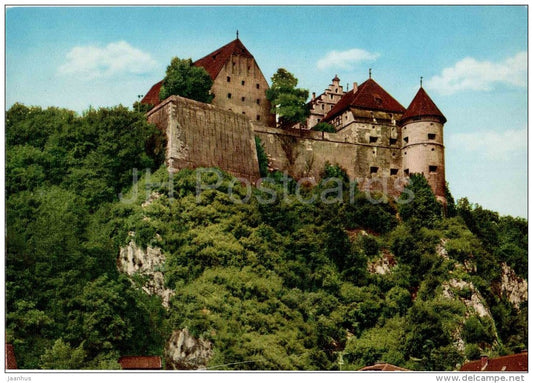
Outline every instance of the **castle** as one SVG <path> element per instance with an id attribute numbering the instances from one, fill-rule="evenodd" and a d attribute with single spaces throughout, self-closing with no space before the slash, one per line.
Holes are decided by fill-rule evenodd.
<path id="1" fill-rule="evenodd" d="M 317 97 L 314 92 L 309 103 L 310 115 L 305 123 L 283 129 L 275 126 L 275 118 L 270 112 L 271 106 L 265 95 L 268 84 L 256 61 L 238 38 L 197 61 L 193 65 L 204 67 L 214 81 L 210 92 L 215 96 L 210 105 L 174 96 L 160 102 L 159 93 L 162 81 L 155 84 L 140 103 L 156 105 L 147 113 L 148 121 L 155 124 L 167 134 L 167 165 L 173 169 L 201 167 L 218 167 L 238 177 L 254 181 L 259 178 L 255 137 L 259 138 L 269 159 L 269 169 L 285 171 L 294 178 L 318 179 L 326 163 L 339 164 L 352 180 L 357 180 L 360 189 L 381 192 L 387 195 L 398 196 L 410 174 L 423 173 L 439 201 L 445 203 L 445 172 L 443 130 L 446 118 L 421 86 L 407 109 L 382 88 L 371 76 L 361 84 L 353 83 L 353 89 L 344 90 L 336 74 L 327 89 Z M 319 122 L 327 122 L 335 127 L 336 133 L 317 132 L 310 129 Z"/>

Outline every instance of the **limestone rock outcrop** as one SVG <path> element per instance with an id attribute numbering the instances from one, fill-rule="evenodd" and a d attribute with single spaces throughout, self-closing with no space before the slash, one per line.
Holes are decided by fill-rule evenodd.
<path id="1" fill-rule="evenodd" d="M 187 328 L 180 330 L 174 330 L 169 340 L 166 345 L 164 353 L 167 369 L 183 370 L 200 369 L 205 369 L 213 354 L 213 349 L 212 344 L 208 340 L 195 338 L 189 333 Z"/>
<path id="2" fill-rule="evenodd" d="M 500 290 L 502 295 L 506 297 L 514 306 L 517 310 L 522 302 L 527 301 L 528 297 L 528 286 L 527 281 L 520 277 L 515 273 L 513 269 L 505 263 L 502 263 L 501 286 Z"/>
<path id="3" fill-rule="evenodd" d="M 120 253 L 117 262 L 117 266 L 120 271 L 129 275 L 139 274 L 146 278 L 146 281 L 141 288 L 149 294 L 161 296 L 163 306 L 168 308 L 170 298 L 175 293 L 171 290 L 164 287 L 164 276 L 161 269 L 165 261 L 165 258 L 160 248 L 154 248 L 149 246 L 145 249 L 138 247 L 133 240 L 127 246 L 120 249 Z"/>

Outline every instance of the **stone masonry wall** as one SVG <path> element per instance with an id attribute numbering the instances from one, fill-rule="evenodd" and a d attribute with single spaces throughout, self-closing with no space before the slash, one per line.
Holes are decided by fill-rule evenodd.
<path id="1" fill-rule="evenodd" d="M 166 132 L 167 138 L 167 147 L 166 158 L 168 167 L 177 170 L 185 168 L 208 167 L 217 167 L 235 176 L 254 181 L 259 178 L 259 168 L 254 136 L 250 121 L 245 116 L 221 109 L 211 105 L 202 103 L 176 96 L 171 96 L 149 112 L 148 121 L 154 124 L 160 129 Z"/>
<path id="2" fill-rule="evenodd" d="M 254 127 L 255 134 L 259 136 L 269 158 L 270 167 L 276 170 L 287 171 L 289 175 L 297 179 L 305 177 L 313 177 L 318 181 L 326 163 L 337 164 L 346 171 L 350 179 L 357 180 L 360 190 L 379 191 L 391 196 L 398 196 L 401 192 L 406 181 L 403 177 L 400 148 L 382 144 L 389 141 L 390 135 L 397 133 L 390 128 L 383 126 L 354 126 L 350 129 L 346 129 L 341 133 L 326 133 L 303 130 L 282 130 L 274 128 Z M 361 143 L 370 135 L 378 136 L 378 142 L 371 144 Z M 391 169 L 397 172 L 391 175 Z"/>

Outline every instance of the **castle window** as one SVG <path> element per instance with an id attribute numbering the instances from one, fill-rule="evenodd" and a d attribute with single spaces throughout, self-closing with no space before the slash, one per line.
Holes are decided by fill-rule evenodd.
<path id="1" fill-rule="evenodd" d="M 409 141 L 408 137 L 404 137 L 404 139 L 403 139 L 405 143 L 408 143 Z"/>
<path id="2" fill-rule="evenodd" d="M 338 93 L 338 88 L 336 88 L 335 91 L 335 93 Z"/>
<path id="3" fill-rule="evenodd" d="M 429 168 L 429 172 L 432 173 L 436 173 L 437 171 L 437 166 L 434 166 L 430 165 Z"/>
<path id="4" fill-rule="evenodd" d="M 431 151 L 434 151 L 436 149 L 432 148 Z"/>
<path id="5" fill-rule="evenodd" d="M 321 121 L 321 119 L 319 117 L 317 120 L 317 123 Z"/>
<path id="6" fill-rule="evenodd" d="M 245 97 L 241 97 L 241 101 L 244 102 L 245 101 Z"/>
<path id="7" fill-rule="evenodd" d="M 230 82 L 231 81 L 231 77 L 229 76 L 227 76 L 227 82 Z"/>
<path id="8" fill-rule="evenodd" d="M 245 115 L 246 114 L 243 110 L 242 114 Z"/>
<path id="9" fill-rule="evenodd" d="M 256 87 L 256 89 L 260 89 L 260 86 L 257 82 Z"/>
<path id="10" fill-rule="evenodd" d="M 372 136 L 370 136 L 369 139 L 370 143 L 376 143 L 378 139 L 378 137 Z"/>
<path id="11" fill-rule="evenodd" d="M 391 168 L 390 171 L 390 175 L 397 175 L 398 171 L 399 170 L 395 168 Z"/>
<path id="12" fill-rule="evenodd" d="M 405 169 L 404 171 L 404 175 L 407 176 L 409 176 L 410 175 L 409 170 L 410 169 Z"/>
<path id="13" fill-rule="evenodd" d="M 407 152 L 405 150 L 404 155 L 407 155 Z"/>
<path id="14" fill-rule="evenodd" d="M 245 81 L 243 79 L 241 82 L 242 87 L 243 86 L 245 85 Z"/>
<path id="15" fill-rule="evenodd" d="M 260 119 L 260 115 L 256 115 L 256 120 L 259 121 Z"/>
<path id="16" fill-rule="evenodd" d="M 370 172 L 371 174 L 375 174 L 377 173 L 379 168 L 377 167 L 372 166 L 371 168 L 370 166 Z"/>
<path id="17" fill-rule="evenodd" d="M 324 104 L 321 105 L 322 110 L 324 110 Z"/>
<path id="18" fill-rule="evenodd" d="M 330 99 L 333 99 L 333 95 L 331 93 L 330 95 Z"/>
<path id="19" fill-rule="evenodd" d="M 228 93 L 227 96 L 228 99 L 231 99 L 232 98 L 232 94 L 230 93 Z"/>
<path id="20" fill-rule="evenodd" d="M 260 105 L 258 104 L 260 104 L 260 99 L 256 99 L 256 104 Z"/>
<path id="21" fill-rule="evenodd" d="M 428 140 L 435 140 L 436 136 L 436 134 L 428 133 Z"/>
<path id="22" fill-rule="evenodd" d="M 395 138 L 390 138 L 389 140 L 389 144 L 392 145 L 396 144 L 397 143 L 397 139 Z"/>

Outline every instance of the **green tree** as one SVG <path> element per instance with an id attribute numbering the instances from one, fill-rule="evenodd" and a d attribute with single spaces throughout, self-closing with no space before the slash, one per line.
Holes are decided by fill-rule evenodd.
<path id="1" fill-rule="evenodd" d="M 336 133 L 336 130 L 334 126 L 328 123 L 323 122 L 319 122 L 314 126 L 312 128 L 313 131 L 318 131 L 332 133 Z"/>
<path id="2" fill-rule="evenodd" d="M 72 348 L 69 343 L 65 343 L 60 337 L 51 348 L 47 349 L 41 357 L 41 362 L 40 367 L 44 369 L 57 369 L 64 370 L 79 369 L 83 366 L 85 355 L 82 345 L 76 348 Z"/>
<path id="3" fill-rule="evenodd" d="M 259 168 L 261 177 L 266 177 L 268 174 L 268 158 L 266 154 L 260 138 L 257 136 L 255 136 L 256 149 L 258 158 Z"/>
<path id="4" fill-rule="evenodd" d="M 165 79 L 164 77 L 159 96 L 161 101 L 172 95 L 176 95 L 201 102 L 206 103 L 210 103 L 214 97 L 210 92 L 213 81 L 205 69 L 201 67 L 194 66 L 191 59 L 181 59 L 174 57 L 167 69 Z"/>
<path id="5" fill-rule="evenodd" d="M 271 113 L 276 113 L 280 118 L 282 123 L 293 123 L 304 122 L 309 115 L 310 111 L 306 103 L 308 97 L 309 91 L 301 88 L 296 88 L 298 81 L 294 75 L 283 68 L 279 68 L 277 72 L 271 77 L 272 85 L 266 92 L 266 96 L 272 105 Z"/>
<path id="6" fill-rule="evenodd" d="M 432 228 L 442 216 L 442 206 L 437 200 L 423 174 L 414 174 L 410 176 L 409 184 L 403 192 L 399 199 L 399 214 L 403 221 L 409 222 L 413 228 L 427 227 Z"/>

